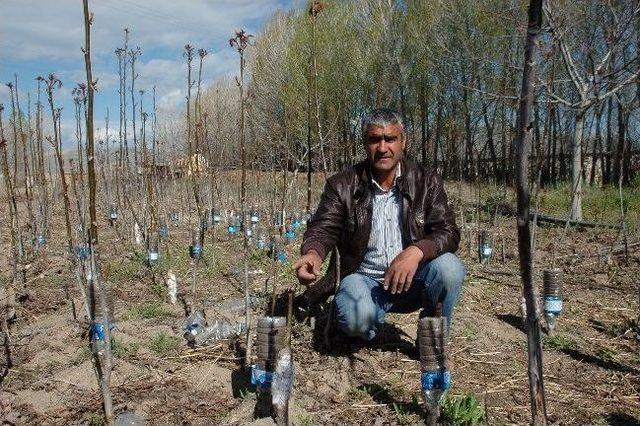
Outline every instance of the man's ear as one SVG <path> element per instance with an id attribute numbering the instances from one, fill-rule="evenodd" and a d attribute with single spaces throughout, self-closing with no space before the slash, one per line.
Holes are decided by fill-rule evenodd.
<path id="1" fill-rule="evenodd" d="M 407 142 L 406 133 L 403 131 L 401 134 L 402 145 L 402 150 L 404 151 L 406 150 L 406 146 Z"/>

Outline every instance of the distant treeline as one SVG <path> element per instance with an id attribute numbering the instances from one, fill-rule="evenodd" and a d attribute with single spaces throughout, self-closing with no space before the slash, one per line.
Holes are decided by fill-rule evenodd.
<path id="1" fill-rule="evenodd" d="M 526 26 L 526 2 L 495 0 L 476 2 L 464 0 L 431 1 L 415 0 L 355 0 L 314 2 L 306 9 L 276 14 L 247 50 L 250 79 L 247 96 L 248 142 L 250 157 L 260 168 L 281 167 L 284 162 L 299 170 L 334 171 L 357 160 L 361 156 L 359 123 L 363 113 L 372 107 L 389 106 L 398 109 L 405 118 L 411 156 L 437 169 L 445 178 L 486 179 L 509 182 L 513 179 L 512 148 L 522 71 L 523 43 Z M 586 182 L 603 183 L 631 182 L 637 173 L 638 135 L 637 127 L 640 83 L 636 77 L 640 64 L 636 58 L 640 41 L 637 1 L 553 2 L 553 10 L 547 5 L 536 79 L 535 119 L 532 123 L 534 173 L 545 185 L 580 175 Z M 234 122 L 224 123 L 217 110 L 233 111 L 235 82 L 223 81 L 210 88 L 204 99 L 212 128 L 208 136 L 216 147 L 224 147 L 228 154 L 212 161 L 238 162 Z"/>

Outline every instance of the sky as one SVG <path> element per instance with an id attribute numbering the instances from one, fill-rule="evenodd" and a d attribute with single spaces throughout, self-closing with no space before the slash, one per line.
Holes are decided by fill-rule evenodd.
<path id="1" fill-rule="evenodd" d="M 155 84 L 159 121 L 163 111 L 181 107 L 185 103 L 186 89 L 186 61 L 183 56 L 184 45 L 188 43 L 196 49 L 203 48 L 208 51 L 204 64 L 203 79 L 205 86 L 218 78 L 235 75 L 238 67 L 238 54 L 227 44 L 235 31 L 242 28 L 256 35 L 275 12 L 301 6 L 302 0 L 89 0 L 89 6 L 94 15 L 92 30 L 92 63 L 94 79 L 98 78 L 98 91 L 95 96 L 95 126 L 99 135 L 104 136 L 104 120 L 108 107 L 110 118 L 110 129 L 116 129 L 118 124 L 118 61 L 114 51 L 123 44 L 125 27 L 130 31 L 129 48 L 141 47 L 142 53 L 136 62 L 137 79 L 135 88 L 144 90 L 143 110 L 152 113 L 152 91 Z M 62 81 L 63 86 L 56 95 L 56 102 L 63 107 L 62 126 L 64 144 L 71 147 L 74 143 L 74 109 L 71 91 L 79 82 L 85 82 L 84 58 L 81 49 L 84 43 L 83 9 L 81 0 L 0 0 L 0 103 L 5 105 L 5 121 L 11 104 L 7 83 L 17 75 L 22 107 L 26 110 L 26 95 L 28 91 L 35 100 L 36 86 L 35 78 L 53 73 Z"/>

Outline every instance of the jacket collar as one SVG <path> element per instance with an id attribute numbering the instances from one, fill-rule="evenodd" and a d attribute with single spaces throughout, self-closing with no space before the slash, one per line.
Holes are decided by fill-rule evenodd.
<path id="1" fill-rule="evenodd" d="M 355 168 L 358 179 L 358 184 L 354 194 L 355 199 L 359 199 L 369 192 L 370 185 L 373 179 L 368 161 L 366 159 L 356 164 Z M 412 198 L 411 189 L 406 177 L 412 172 L 412 168 L 414 165 L 412 161 L 404 158 L 399 162 L 401 173 L 396 178 L 396 182 L 395 182 L 402 195 Z"/>

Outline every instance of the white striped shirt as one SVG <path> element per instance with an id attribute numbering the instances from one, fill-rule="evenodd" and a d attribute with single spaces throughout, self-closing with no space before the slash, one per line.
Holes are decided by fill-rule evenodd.
<path id="1" fill-rule="evenodd" d="M 363 260 L 356 272 L 382 282 L 387 269 L 396 256 L 403 250 L 403 244 L 401 224 L 402 216 L 402 197 L 395 181 L 400 174 L 400 164 L 398 164 L 393 184 L 389 190 L 385 190 L 372 178 L 372 198 L 373 207 L 371 223 L 371 230 L 367 247 Z"/>

